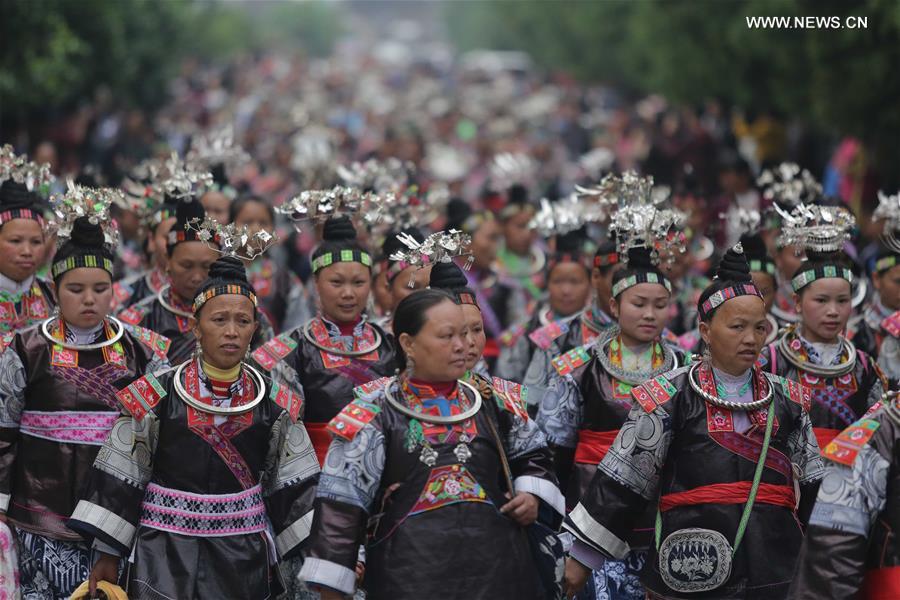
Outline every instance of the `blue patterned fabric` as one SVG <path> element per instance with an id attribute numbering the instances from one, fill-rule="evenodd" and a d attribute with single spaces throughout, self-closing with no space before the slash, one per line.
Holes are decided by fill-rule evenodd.
<path id="1" fill-rule="evenodd" d="M 17 547 L 19 559 L 22 600 L 68 600 L 77 587 L 89 577 L 91 548 L 85 543 L 60 541 L 29 533 L 16 527 Z"/>
<path id="2" fill-rule="evenodd" d="M 639 580 L 639 574 L 647 559 L 647 551 L 631 551 L 623 561 L 607 559 L 600 571 L 592 571 L 587 583 L 580 593 L 576 596 L 576 600 L 643 600 L 645 596 L 645 591 Z"/>

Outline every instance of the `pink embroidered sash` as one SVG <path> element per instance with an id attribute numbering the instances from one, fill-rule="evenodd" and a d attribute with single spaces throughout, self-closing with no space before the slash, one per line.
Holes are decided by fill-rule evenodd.
<path id="1" fill-rule="evenodd" d="M 199 494 L 173 489 L 150 483 L 147 487 L 142 504 L 141 525 L 155 529 L 185 535 L 204 537 L 216 537 L 265 532 L 269 524 L 260 484 L 238 493 L 211 495 Z"/>
<path id="2" fill-rule="evenodd" d="M 116 420 L 119 416 L 119 412 L 93 411 L 56 411 L 52 412 L 36 411 L 23 411 L 19 428 L 22 434 L 62 443 L 73 443 L 91 445 L 102 445 L 105 441 Z"/>

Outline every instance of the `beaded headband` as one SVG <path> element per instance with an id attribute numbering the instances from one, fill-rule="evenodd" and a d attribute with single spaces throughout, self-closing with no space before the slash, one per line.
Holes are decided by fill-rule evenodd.
<path id="1" fill-rule="evenodd" d="M 616 282 L 612 287 L 612 296 L 616 297 L 626 290 L 639 284 L 644 283 L 653 283 L 663 285 L 670 294 L 672 291 L 672 284 L 666 277 L 654 272 L 640 272 L 628 276 Z"/>
<path id="2" fill-rule="evenodd" d="M 108 258 L 95 254 L 70 256 L 63 260 L 56 262 L 52 265 L 51 271 L 53 279 L 57 279 L 63 274 L 76 268 L 101 268 L 113 276 L 114 270 L 113 261 Z"/>
<path id="3" fill-rule="evenodd" d="M 14 208 L 1 212 L 0 213 L 0 226 L 14 219 L 29 219 L 37 221 L 43 229 L 44 220 L 40 212 L 26 208 Z"/>
<path id="4" fill-rule="evenodd" d="M 874 271 L 878 273 L 889 270 L 898 264 L 898 259 L 897 255 L 889 255 L 881 258 L 876 261 Z"/>
<path id="5" fill-rule="evenodd" d="M 553 254 L 547 261 L 546 269 L 548 273 L 558 265 L 566 263 L 577 264 L 590 271 L 591 266 L 587 259 L 582 254 L 565 252 Z"/>
<path id="6" fill-rule="evenodd" d="M 224 284 L 215 286 L 204 291 L 195 298 L 193 304 L 193 309 L 195 313 L 207 302 L 212 298 L 221 295 L 242 295 L 250 299 L 255 307 L 258 305 L 257 297 L 248 287 L 236 284 Z"/>
<path id="7" fill-rule="evenodd" d="M 463 304 L 470 305 L 474 306 L 480 310 L 480 308 L 475 297 L 471 292 L 465 291 L 459 292 L 452 292 L 456 299 L 459 304 Z"/>
<path id="8" fill-rule="evenodd" d="M 762 295 L 756 287 L 751 283 L 745 283 L 725 288 L 714 293 L 700 305 L 698 313 L 701 320 L 705 319 L 711 312 L 729 300 L 737 297 L 749 295 L 757 296 L 762 300 Z"/>
<path id="9" fill-rule="evenodd" d="M 802 288 L 819 279 L 830 278 L 840 278 L 852 283 L 853 279 L 853 275 L 850 269 L 833 265 L 824 265 L 812 269 L 804 270 L 791 279 L 791 284 L 794 292 L 799 292 Z"/>
<path id="10" fill-rule="evenodd" d="M 345 262 L 356 262 L 368 267 L 372 267 L 372 260 L 370 255 L 365 251 L 350 249 L 344 249 L 324 254 L 313 259 L 312 266 L 313 274 L 324 268 L 336 263 Z"/>
<path id="11" fill-rule="evenodd" d="M 608 254 L 596 255 L 593 260 L 593 266 L 596 268 L 611 266 L 619 263 L 619 257 L 617 252 L 613 252 Z"/>
<path id="12" fill-rule="evenodd" d="M 752 272 L 763 272 L 775 276 L 776 272 L 776 267 L 773 261 L 767 260 L 752 259 L 748 261 L 750 270 Z"/>

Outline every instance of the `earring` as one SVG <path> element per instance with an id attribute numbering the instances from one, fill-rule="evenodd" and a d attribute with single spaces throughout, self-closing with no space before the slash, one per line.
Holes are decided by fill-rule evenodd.
<path id="1" fill-rule="evenodd" d="M 203 354 L 202 347 L 199 340 L 197 340 L 192 354 L 192 360 L 202 360 Z"/>
<path id="2" fill-rule="evenodd" d="M 412 378 L 414 375 L 414 371 L 415 363 L 413 358 L 409 355 L 406 362 L 406 373 L 408 378 Z"/>
<path id="3" fill-rule="evenodd" d="M 704 346 L 702 354 L 703 360 L 708 363 L 710 363 L 711 362 L 711 358 L 710 349 L 708 344 L 704 344 Z"/>

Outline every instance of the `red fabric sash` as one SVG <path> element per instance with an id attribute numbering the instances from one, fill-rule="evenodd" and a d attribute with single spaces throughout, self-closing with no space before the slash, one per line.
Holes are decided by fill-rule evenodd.
<path id="1" fill-rule="evenodd" d="M 814 427 L 813 430 L 821 453 L 825 448 L 842 430 L 837 429 L 823 428 Z"/>
<path id="2" fill-rule="evenodd" d="M 705 504 L 741 504 L 747 501 L 753 483 L 748 481 L 714 484 L 699 487 L 687 491 L 664 495 L 660 498 L 659 509 L 662 513 L 675 507 Z M 796 501 L 793 487 L 788 486 L 760 483 L 756 498 L 756 503 L 764 503 L 794 509 L 796 505 Z"/>
<path id="3" fill-rule="evenodd" d="M 579 430 L 579 438 L 575 453 L 575 462 L 579 464 L 585 464 L 598 465 L 609 450 L 619 430 L 598 431 L 584 430 Z"/>
<path id="4" fill-rule="evenodd" d="M 328 423 L 307 423 L 304 424 L 312 443 L 319 462 L 320 466 L 324 466 L 324 461 L 332 439 L 331 433 L 327 429 Z"/>
<path id="5" fill-rule="evenodd" d="M 871 570 L 866 574 L 864 588 L 863 598 L 867 600 L 895 600 L 900 597 L 900 567 L 895 566 Z"/>

